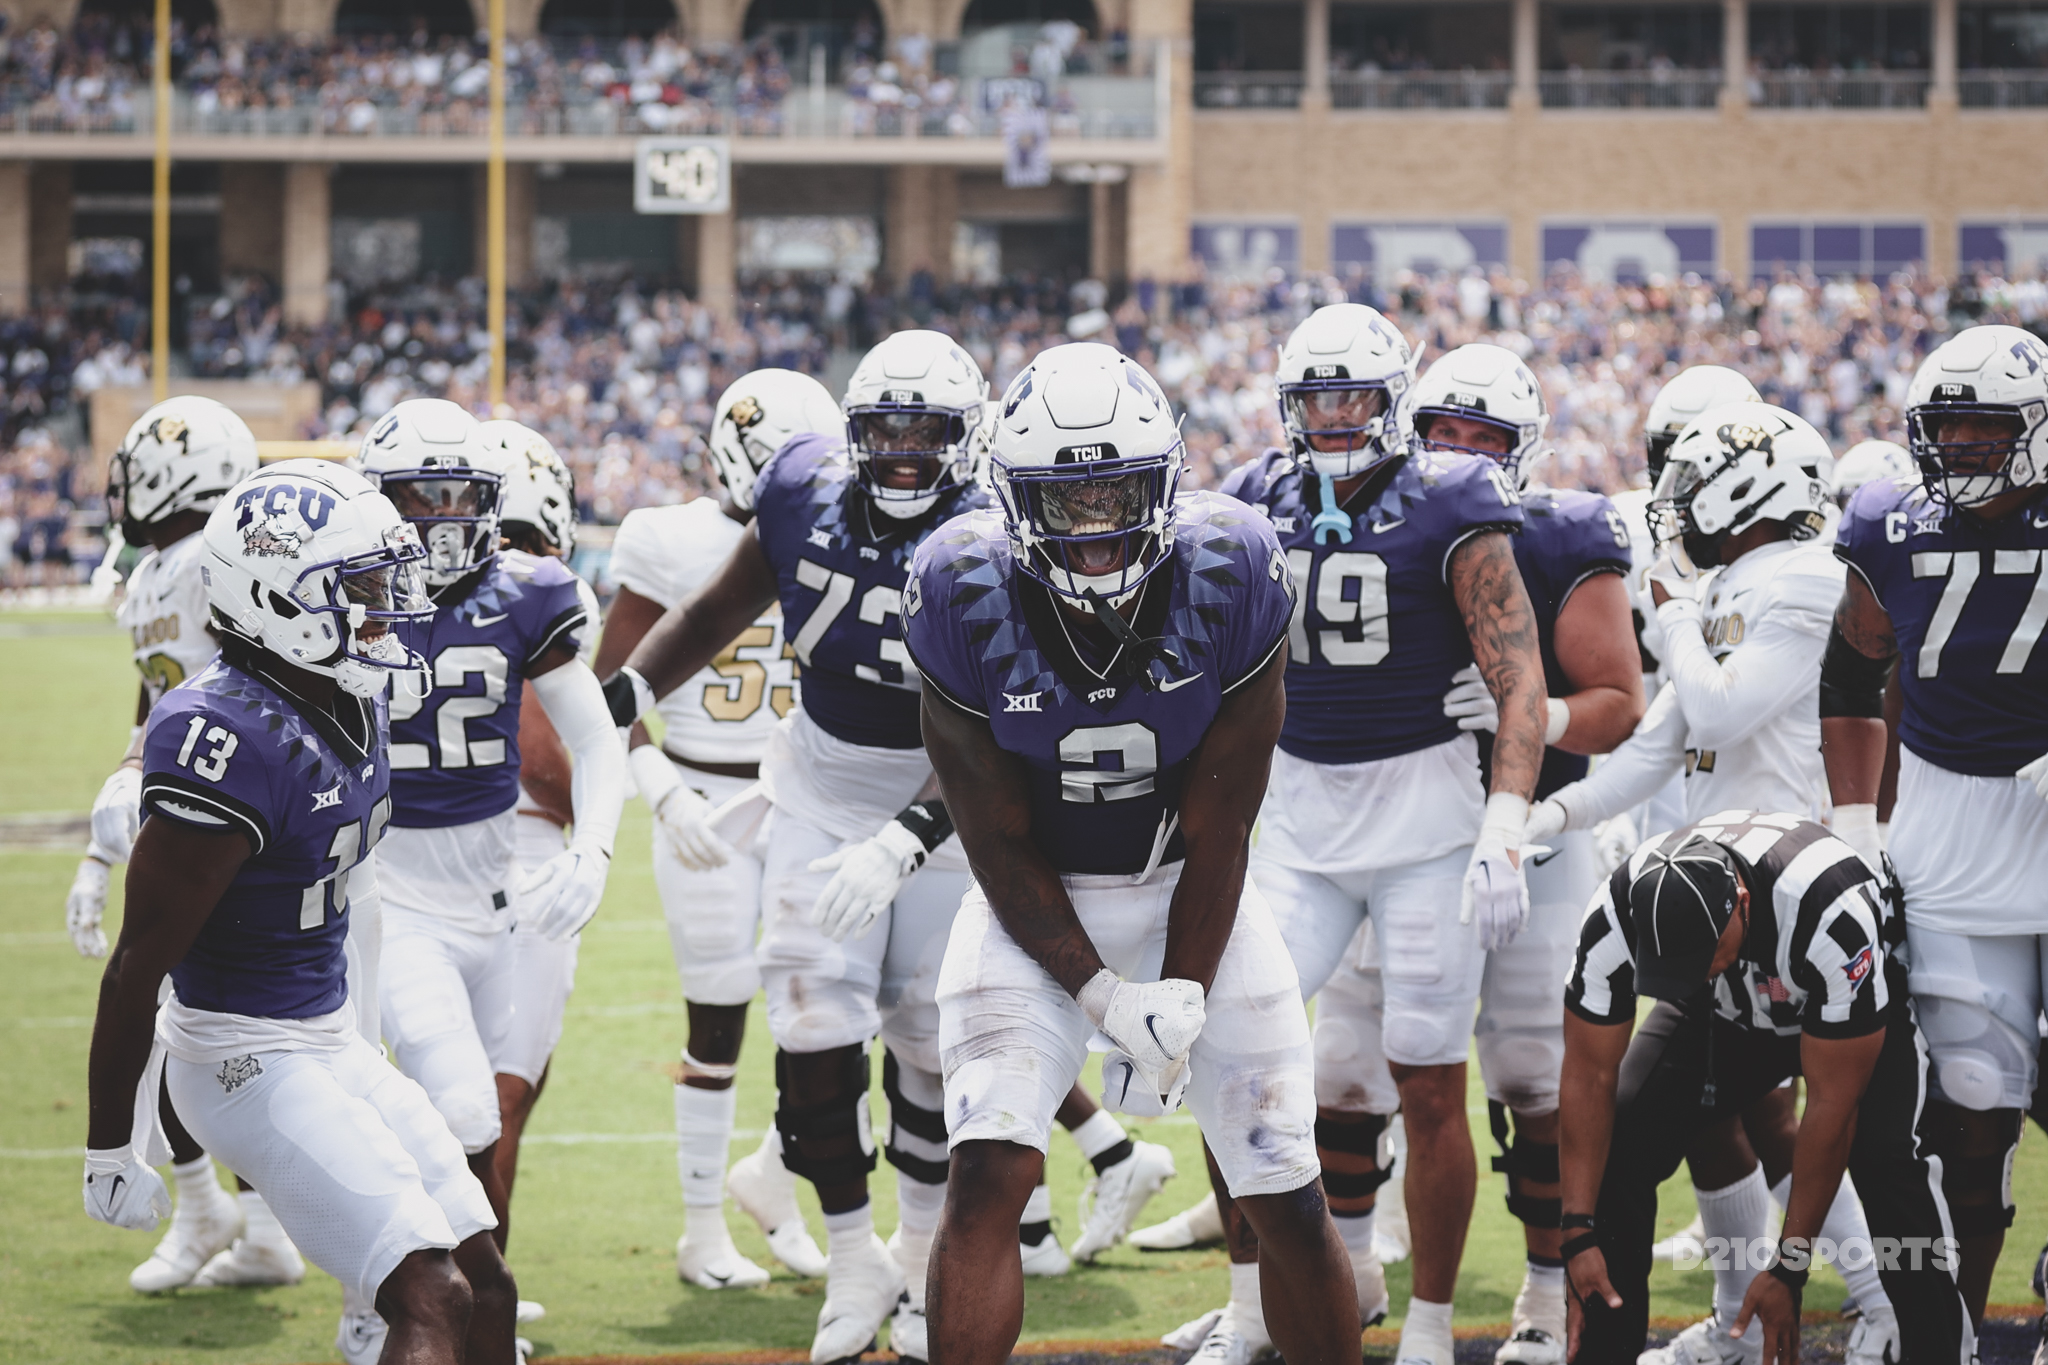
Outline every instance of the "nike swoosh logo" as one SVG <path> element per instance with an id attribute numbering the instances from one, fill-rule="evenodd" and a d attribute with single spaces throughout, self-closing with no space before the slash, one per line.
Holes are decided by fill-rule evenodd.
<path id="1" fill-rule="evenodd" d="M 720 1274 L 706 1268 L 702 1273 L 707 1278 L 714 1280 L 722 1285 L 730 1282 L 731 1278 L 731 1274 Z"/>
<path id="2" fill-rule="evenodd" d="M 117 1174 L 114 1178 L 107 1201 L 107 1207 L 110 1211 L 117 1205 L 122 1188 L 125 1182 L 125 1175 Z"/>
<path id="3" fill-rule="evenodd" d="M 1195 681 L 1203 676 L 1202 671 L 1188 677 L 1176 680 L 1160 682 L 1156 688 L 1162 694 L 1168 693 Z"/>
<path id="4" fill-rule="evenodd" d="M 1159 1016 L 1155 1014 L 1148 1014 L 1145 1018 L 1145 1027 L 1162 1053 L 1169 1053 L 1169 1051 L 1158 1037 L 1154 1023 Z"/>
<path id="5" fill-rule="evenodd" d="M 1563 850 L 1555 850 L 1530 859 L 1529 865 L 1533 867 L 1543 866 L 1555 858 Z"/>
<path id="6" fill-rule="evenodd" d="M 480 628 L 490 626 L 508 618 L 509 612 L 489 617 L 478 616 L 472 619 L 472 625 Z"/>
<path id="7" fill-rule="evenodd" d="M 1372 529 L 1375 534 L 1380 534 L 1405 525 L 1405 518 L 1390 521 L 1373 523 Z"/>

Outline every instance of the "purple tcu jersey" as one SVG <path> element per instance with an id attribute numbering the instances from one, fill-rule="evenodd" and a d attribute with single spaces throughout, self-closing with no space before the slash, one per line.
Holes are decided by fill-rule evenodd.
<path id="1" fill-rule="evenodd" d="M 241 832 L 252 850 L 171 976 L 180 999 L 192 1008 L 257 1017 L 299 1019 L 331 1013 L 347 1000 L 344 960 L 349 872 L 371 853 L 392 812 L 384 707 L 336 693 L 342 720 L 298 699 L 263 674 L 260 653 L 230 636 L 218 658 L 194 679 L 167 693 L 148 718 L 141 800 L 146 815 L 206 830 Z"/>
<path id="2" fill-rule="evenodd" d="M 1604 495 L 1575 490 L 1538 489 L 1523 494 L 1523 529 L 1514 541 L 1515 557 L 1537 621 L 1547 689 L 1550 696 L 1568 696 L 1574 689 L 1556 654 L 1555 633 L 1558 614 L 1574 589 L 1588 578 L 1605 572 L 1627 577 L 1632 565 L 1627 526 Z M 1538 800 L 1588 774 L 1589 758 L 1547 746 L 1534 795 Z M 1492 733 L 1478 732 L 1483 781 L 1490 790 Z"/>
<path id="3" fill-rule="evenodd" d="M 1292 583 L 1276 540 L 1265 521 L 1215 494 L 1195 493 L 1179 499 L 1172 563 L 1147 579 L 1133 625 L 1137 634 L 1170 650 L 1175 659 L 1132 660 L 1124 649 L 1111 656 L 1070 631 L 1049 591 L 1017 572 L 1004 523 L 994 510 L 959 517 L 940 528 L 916 551 L 905 606 L 908 646 L 928 684 L 959 708 L 988 719 L 998 745 L 1024 758 L 1030 772 L 1033 841 L 1055 869 L 1065 873 L 1133 874 L 1145 870 L 1164 834 L 1161 862 L 1183 857 L 1177 812 L 1185 767 L 1231 690 L 1259 674 L 1281 645 L 1292 611 Z"/>
<path id="4" fill-rule="evenodd" d="M 1867 484 L 1854 496 L 1837 532 L 1836 553 L 1863 578 L 1892 621 L 1901 655 L 1899 669 L 1903 700 L 1900 741 L 1929 763 L 1963 775 L 2005 777 L 2048 751 L 2048 652 L 2037 648 L 2048 612 L 2048 502 L 2040 499 L 1993 524 L 1961 512 L 1946 515 L 1918 484 L 1886 479 Z"/>
<path id="5" fill-rule="evenodd" d="M 408 828 L 434 828 L 466 824 L 495 816 L 517 804 L 520 759 L 517 736 L 525 673 L 553 649 L 575 652 L 588 622 L 574 574 L 558 560 L 504 550 L 481 572 L 473 588 L 456 602 L 443 604 L 411 641 L 429 663 L 433 686 L 421 699 L 405 676 L 396 679 L 391 692 L 391 752 L 395 825 Z"/>
<path id="6" fill-rule="evenodd" d="M 1516 531 L 1524 524 L 1519 495 L 1510 476 L 1484 457 L 1414 453 L 1373 475 L 1349 520 L 1353 539 L 1316 544 L 1311 525 L 1320 508 L 1319 481 L 1285 452 L 1270 450 L 1231 473 L 1220 491 L 1263 509 L 1285 551 L 1297 594 L 1290 634 L 1286 720 L 1279 743 L 1291 755 L 1315 763 L 1346 764 L 1391 758 L 1447 742 L 1461 733 L 1442 708 L 1453 674 L 1472 662 L 1469 640 L 1447 579 L 1449 555 L 1463 541 L 1484 530 Z"/>
<path id="7" fill-rule="evenodd" d="M 952 492 L 926 517 L 907 522 L 874 511 L 858 487 L 843 443 L 813 433 L 792 437 L 762 470 L 755 489 L 757 536 L 777 579 L 785 633 L 802 670 L 802 710 L 830 735 L 850 743 L 890 749 L 922 748 L 917 677 L 902 640 L 901 598 L 913 551 L 929 530 L 950 517 L 988 505 L 987 495 L 970 486 Z"/>

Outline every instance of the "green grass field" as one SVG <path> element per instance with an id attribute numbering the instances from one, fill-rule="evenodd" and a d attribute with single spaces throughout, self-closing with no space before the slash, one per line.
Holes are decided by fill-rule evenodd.
<path id="1" fill-rule="evenodd" d="M 510 1257 L 524 1295 L 545 1302 L 549 1316 L 531 1332 L 542 1354 L 578 1356 L 806 1350 L 823 1287 L 782 1274 L 764 1291 L 713 1294 L 678 1285 L 671 1256 L 682 1219 L 673 1150 L 670 1070 L 682 1041 L 683 1013 L 648 862 L 649 822 L 636 802 L 629 807 L 605 909 L 584 938 L 579 981 L 550 1083 L 528 1134 L 514 1206 Z M 9 1362 L 202 1362 L 219 1365 L 332 1360 L 339 1287 L 316 1269 L 291 1290 L 191 1292 L 144 1299 L 125 1280 L 156 1239 L 91 1223 L 80 1209 L 78 1156 L 85 1135 L 85 1066 L 98 967 L 78 958 L 63 931 L 63 899 L 76 854 L 0 853 L 0 1016 L 5 1085 L 0 1097 L 0 1359 Z M 121 637 L 108 622 L 84 616 L 0 616 L 0 814 L 84 810 L 125 743 L 135 685 Z M 1128 1340 L 1155 1336 L 1225 1297 L 1224 1255 L 1216 1250 L 1148 1256 L 1120 1247 L 1096 1266 L 1030 1285 L 1025 1331 L 1028 1340 Z M 1461 1325 L 1505 1321 L 1520 1277 L 1520 1230 L 1502 1208 L 1499 1177 L 1484 1177 L 1457 1297 Z M 1992 1298 L 2025 1303 L 2032 1253 L 2048 1232 L 2048 1164 L 2039 1135 L 2029 1132 L 2016 1177 L 2022 1212 Z M 771 1050 L 758 1008 L 743 1060 L 736 1157 L 750 1148 L 772 1111 Z M 1145 1221 L 1198 1198 L 1202 1166 L 1196 1130 L 1184 1116 L 1133 1126 L 1173 1149 L 1180 1169 Z M 1665 1268 L 1653 1280 L 1657 1315 L 1695 1316 L 1710 1302 L 1710 1275 Z M 1057 1226 L 1070 1239 L 1087 1165 L 1061 1135 L 1050 1162 Z M 1683 1174 L 1667 1186 L 1662 1223 L 1668 1231 L 1693 1215 Z M 894 1226 L 893 1174 L 884 1166 L 873 1183 L 879 1227 Z M 762 1237 L 735 1211 L 732 1224 L 742 1252 L 769 1264 Z M 1482 1096 L 1473 1090 L 1474 1142 L 1490 1153 Z M 1832 1306 L 1840 1289 L 1817 1278 L 1808 1306 Z M 1397 1311 L 1408 1298 L 1405 1264 L 1390 1272 Z"/>

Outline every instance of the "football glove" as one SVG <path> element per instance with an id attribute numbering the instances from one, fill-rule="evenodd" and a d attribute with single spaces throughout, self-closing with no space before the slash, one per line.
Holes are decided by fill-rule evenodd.
<path id="1" fill-rule="evenodd" d="M 1465 667 L 1453 675 L 1451 688 L 1444 697 L 1443 710 L 1445 715 L 1456 720 L 1461 730 L 1497 732 L 1499 721 L 1497 703 L 1481 676 L 1475 663 Z"/>
<path id="2" fill-rule="evenodd" d="M 78 952 L 85 958 L 103 958 L 108 950 L 108 943 L 102 928 L 102 919 L 109 883 L 109 869 L 107 864 L 89 855 L 80 862 L 66 900 L 67 929 Z"/>
<path id="3" fill-rule="evenodd" d="M 1564 806 L 1554 798 L 1547 798 L 1531 807 L 1520 838 L 1522 845 L 1546 844 L 1567 828 L 1568 814 Z"/>
<path id="4" fill-rule="evenodd" d="M 1647 581 L 1661 586 L 1670 600 L 1696 601 L 1702 580 L 1697 568 L 1688 563 L 1682 564 L 1676 559 L 1668 542 L 1647 571 Z"/>
<path id="5" fill-rule="evenodd" d="M 1104 1109 L 1134 1117 L 1163 1117 L 1174 1113 L 1181 1105 L 1188 1082 L 1189 1072 L 1185 1064 L 1180 1065 L 1175 1078 L 1164 1094 L 1158 1093 L 1153 1082 L 1141 1072 L 1129 1055 L 1119 1050 L 1106 1055 L 1103 1062 L 1101 1100 Z"/>
<path id="6" fill-rule="evenodd" d="M 1621 813 L 1595 826 L 1593 832 L 1595 851 L 1601 878 L 1607 877 L 1633 854 L 1640 841 L 1632 817 L 1627 813 Z M 1532 811 L 1530 827 L 1534 826 L 1538 812 Z M 1525 829 L 1524 842 L 1535 842 Z M 1539 804 L 1538 811 L 1550 802 Z"/>
<path id="7" fill-rule="evenodd" d="M 730 846 L 711 829 L 710 820 L 714 808 L 707 800 L 685 784 L 672 761 L 659 749 L 648 744 L 632 749 L 627 759 L 638 791 L 654 815 L 657 825 L 683 867 L 701 872 L 725 865 L 734 854 Z"/>
<path id="8" fill-rule="evenodd" d="M 95 843 L 109 854 L 112 861 L 124 861 L 130 856 L 140 823 L 139 797 L 142 779 L 141 768 L 124 765 L 108 776 L 95 799 L 91 811 L 91 837 Z"/>
<path id="9" fill-rule="evenodd" d="M 1184 1081 L 1185 1061 L 1205 1022 L 1205 991 L 1197 982 L 1176 978 L 1140 983 L 1124 982 L 1106 968 L 1085 986 L 1078 1001 L 1091 1021 L 1134 1065 L 1138 1075 L 1160 1098 L 1176 1094 Z"/>
<path id="10" fill-rule="evenodd" d="M 562 941 L 579 931 L 593 918 L 603 897 L 610 859 L 600 849 L 576 843 L 538 867 L 518 888 L 521 922 L 552 941 Z"/>
<path id="11" fill-rule="evenodd" d="M 1524 876 L 1509 850 L 1526 842 L 1527 800 L 1509 793 L 1495 793 L 1488 797 L 1485 816 L 1464 875 L 1460 924 L 1477 924 L 1482 948 L 1489 952 L 1509 945 L 1528 923 L 1529 899 Z"/>
<path id="12" fill-rule="evenodd" d="M 1831 832 L 1857 852 L 1874 872 L 1882 872 L 1885 866 L 1884 855 L 1874 803 L 1845 803 L 1833 807 L 1830 824 Z"/>
<path id="13" fill-rule="evenodd" d="M 810 921 L 836 942 L 864 936 L 894 900 L 904 882 L 921 867 L 928 855 L 922 839 L 893 818 L 878 834 L 811 861 L 809 870 L 833 872 L 811 909 Z"/>
<path id="14" fill-rule="evenodd" d="M 131 1146 L 87 1151 L 83 1181 L 83 1200 L 86 1212 L 93 1219 L 117 1227 L 140 1231 L 152 1229 L 172 1211 L 169 1193 L 160 1175 L 137 1157 Z"/>

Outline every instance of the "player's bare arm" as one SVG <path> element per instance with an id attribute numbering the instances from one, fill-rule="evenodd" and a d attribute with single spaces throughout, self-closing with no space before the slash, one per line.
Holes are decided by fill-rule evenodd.
<path id="1" fill-rule="evenodd" d="M 1859 572 L 1848 573 L 1823 663 L 1821 689 L 1821 727 L 1823 756 L 1834 805 L 1875 805 L 1885 764 L 1887 729 L 1881 695 L 1898 648 L 1891 619 Z"/>
<path id="2" fill-rule="evenodd" d="M 631 650 L 624 664 L 644 678 L 656 699 L 667 694 L 698 672 L 776 600 L 777 586 L 774 572 L 761 545 L 756 528 L 750 525 L 726 562 L 699 593 L 662 614 Z M 610 678 L 608 637 L 600 647 L 599 674 Z"/>
<path id="3" fill-rule="evenodd" d="M 1558 613 L 1553 635 L 1555 652 L 1573 691 L 1564 699 L 1571 721 L 1554 746 L 1571 753 L 1589 755 L 1610 752 L 1633 732 L 1646 710 L 1640 662 L 1625 579 L 1616 573 L 1601 573 L 1585 579 L 1573 590 Z"/>
<path id="4" fill-rule="evenodd" d="M 160 987 L 165 976 L 183 957 L 252 850 L 243 833 L 206 831 L 162 819 L 145 821 L 130 858 L 123 926 L 104 972 L 97 1006 L 89 1066 L 90 1100 L 88 1146 L 95 1151 L 127 1146 L 130 1140 L 136 1090 L 151 1048 Z"/>
<path id="5" fill-rule="evenodd" d="M 1235 924 L 1249 853 L 1249 838 L 1266 790 L 1271 759 L 1285 715 L 1285 642 L 1261 674 L 1227 697 L 1190 762 L 1182 793 L 1181 816 L 1187 850 L 1185 869 L 1170 906 L 1162 977 L 1193 980 L 1208 991 Z"/>
<path id="6" fill-rule="evenodd" d="M 1567 1303 L 1570 1332 L 1568 1353 L 1576 1352 L 1585 1300 L 1596 1295 L 1613 1308 L 1622 1303 L 1608 1279 L 1605 1260 L 1586 1225 L 1597 1206 L 1612 1133 L 1618 1072 L 1632 1034 L 1630 1024 L 1596 1025 L 1568 1010 L 1564 1017 L 1565 1048 L 1559 1091 L 1561 1202 L 1565 1227 L 1565 1259 L 1569 1284 Z"/>
<path id="7" fill-rule="evenodd" d="M 1031 840 L 1028 784 L 1022 759 L 999 747 L 987 722 L 945 702 L 930 687 L 922 693 L 922 731 L 928 753 L 977 883 L 986 890 L 994 915 L 1017 943 L 1075 998 L 1105 965 L 1078 917 L 1062 882 Z"/>
<path id="8" fill-rule="evenodd" d="M 1448 580 L 1468 634 L 1476 664 L 1499 708 L 1500 724 L 1493 751 L 1492 790 L 1527 797 L 1534 789 L 1543 756 L 1547 697 L 1544 682 L 1537 623 L 1506 533 L 1486 530 L 1469 538 L 1452 552 L 1448 566 Z"/>

